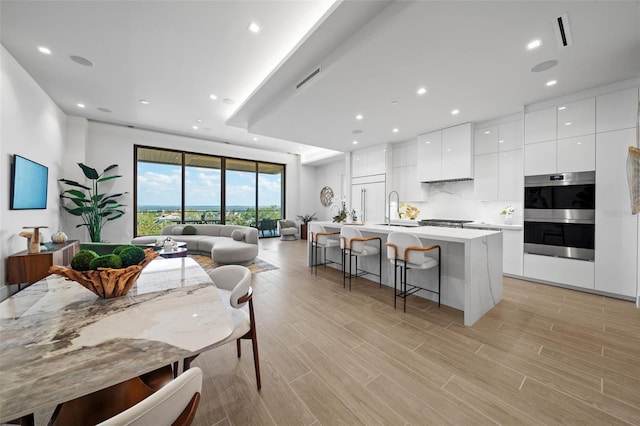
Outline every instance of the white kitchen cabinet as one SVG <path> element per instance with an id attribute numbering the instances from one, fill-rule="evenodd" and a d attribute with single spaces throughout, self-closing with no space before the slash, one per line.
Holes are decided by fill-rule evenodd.
<path id="1" fill-rule="evenodd" d="M 442 130 L 418 136 L 417 148 L 418 166 L 418 179 L 422 182 L 442 180 Z"/>
<path id="2" fill-rule="evenodd" d="M 525 136 L 524 143 L 529 144 L 553 140 L 557 139 L 556 130 L 556 106 L 524 114 L 525 116 Z"/>
<path id="3" fill-rule="evenodd" d="M 523 231 L 519 230 L 503 229 L 503 273 L 511 275 L 522 276 L 523 272 Z"/>
<path id="4" fill-rule="evenodd" d="M 464 124 L 448 128 L 442 130 L 442 180 L 463 179 L 473 179 L 473 157 L 471 139 L 472 136 L 471 123 Z"/>
<path id="5" fill-rule="evenodd" d="M 523 148 L 523 127 L 522 120 L 507 123 L 500 124 L 498 128 L 498 147 L 500 152 L 505 151 L 510 151 Z"/>
<path id="6" fill-rule="evenodd" d="M 351 155 L 352 160 L 351 177 L 357 177 L 368 176 L 386 173 L 386 150 L 382 147 L 375 147 L 370 149 L 353 151 Z"/>
<path id="7" fill-rule="evenodd" d="M 417 153 L 418 178 L 422 182 L 431 182 L 447 180 L 468 179 L 473 179 L 473 159 L 471 139 L 471 123 L 466 123 L 461 125 L 418 136 Z"/>
<path id="8" fill-rule="evenodd" d="M 574 102 L 561 104 L 557 106 L 557 138 L 562 139 L 591 134 L 595 134 L 595 98 L 592 97 Z"/>
<path id="9" fill-rule="evenodd" d="M 513 150 L 498 153 L 498 192 L 497 196 L 499 200 L 512 201 L 519 201 L 523 200 L 524 193 L 523 152 L 522 148 Z"/>
<path id="10" fill-rule="evenodd" d="M 356 180 L 356 184 L 352 182 L 352 189 L 351 208 L 363 212 L 366 223 L 384 223 L 386 204 L 386 189 L 384 181 L 372 182 L 366 182 L 362 180 Z"/>
<path id="11" fill-rule="evenodd" d="M 405 167 L 406 165 L 407 153 L 406 155 L 407 148 L 405 144 L 398 144 L 398 146 L 394 146 L 392 150 L 392 168 Z"/>
<path id="12" fill-rule="evenodd" d="M 626 167 L 628 147 L 637 145 L 635 128 L 596 134 L 596 210 L 595 233 L 595 289 L 602 291 L 630 297 L 636 296 L 638 285 L 638 218 L 631 213 Z"/>
<path id="13" fill-rule="evenodd" d="M 595 133 L 587 135 L 564 139 L 557 139 L 557 172 L 568 172 L 591 171 L 595 170 Z"/>
<path id="14" fill-rule="evenodd" d="M 616 130 L 636 127 L 638 116 L 638 86 L 632 88 L 603 95 L 596 98 L 596 130 L 598 133 Z"/>
<path id="15" fill-rule="evenodd" d="M 499 174 L 498 159 L 498 153 L 490 153 L 492 154 L 476 155 L 475 157 L 474 174 L 474 198 L 478 200 L 488 201 L 498 199 L 498 178 Z"/>
<path id="16" fill-rule="evenodd" d="M 474 132 L 474 153 L 476 156 L 498 152 L 498 126 L 485 127 L 487 128 L 477 129 Z"/>
<path id="17" fill-rule="evenodd" d="M 594 262 L 556 257 L 539 255 L 524 253 L 523 268 L 523 276 L 548 282 L 567 285 L 594 290 Z"/>
<path id="18" fill-rule="evenodd" d="M 529 144 L 525 144 L 524 151 L 525 158 L 524 165 L 524 176 L 557 173 L 556 160 L 556 140 L 541 142 Z"/>

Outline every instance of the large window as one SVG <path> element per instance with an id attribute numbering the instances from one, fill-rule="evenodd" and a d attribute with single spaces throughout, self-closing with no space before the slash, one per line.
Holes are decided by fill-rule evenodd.
<path id="1" fill-rule="evenodd" d="M 135 192 L 136 216 L 136 235 L 158 235 L 164 226 L 174 223 L 224 223 L 256 227 L 261 237 L 277 236 L 277 220 L 283 218 L 284 206 L 284 165 L 243 160 L 154 148 L 135 146 L 136 181 Z"/>

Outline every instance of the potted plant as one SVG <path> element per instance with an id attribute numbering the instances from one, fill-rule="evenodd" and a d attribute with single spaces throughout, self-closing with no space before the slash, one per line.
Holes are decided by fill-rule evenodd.
<path id="1" fill-rule="evenodd" d="M 115 175 L 105 176 L 109 172 L 119 166 L 114 163 L 105 169 L 99 174 L 95 169 L 85 165 L 82 163 L 78 163 L 86 178 L 91 181 L 90 187 L 68 179 L 58 179 L 62 183 L 80 189 L 68 189 L 59 194 L 64 203 L 64 199 L 71 201 L 71 206 L 62 206 L 68 213 L 82 218 L 83 223 L 76 226 L 77 229 L 82 226 L 86 226 L 92 242 L 101 242 L 101 231 L 106 222 L 117 219 L 124 215 L 125 211 L 122 209 L 126 205 L 118 203 L 117 198 L 127 193 L 126 192 L 108 195 L 99 192 L 99 184 L 108 181 L 121 177 L 121 175 Z"/>
<path id="2" fill-rule="evenodd" d="M 297 216 L 298 219 L 303 222 L 301 225 L 301 239 L 307 239 L 308 227 L 308 222 L 312 221 L 317 219 L 315 213 L 312 214 L 298 215 Z"/>

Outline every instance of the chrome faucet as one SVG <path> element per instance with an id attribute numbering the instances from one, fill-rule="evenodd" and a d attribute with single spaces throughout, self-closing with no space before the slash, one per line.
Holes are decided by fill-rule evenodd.
<path id="1" fill-rule="evenodd" d="M 388 226 L 392 225 L 391 224 L 391 199 L 393 194 L 395 193 L 396 197 L 396 213 L 399 213 L 399 195 L 397 191 L 393 190 L 388 194 L 388 203 L 389 207 L 388 208 Z"/>

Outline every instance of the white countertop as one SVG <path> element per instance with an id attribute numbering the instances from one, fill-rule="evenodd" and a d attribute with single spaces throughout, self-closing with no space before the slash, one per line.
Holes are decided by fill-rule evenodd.
<path id="1" fill-rule="evenodd" d="M 420 238 L 463 243 L 494 234 L 500 231 L 473 229 L 424 226 L 411 226 L 411 227 L 377 224 L 368 224 L 360 225 L 344 223 L 327 222 L 319 222 L 327 228 L 340 228 L 343 226 L 357 226 L 361 232 L 370 232 L 387 234 L 393 232 L 404 232 L 414 234 Z"/>
<path id="2" fill-rule="evenodd" d="M 513 230 L 523 230 L 523 224 L 508 224 L 493 222 L 472 222 L 470 223 L 465 223 L 464 226 L 470 228 L 494 228 L 504 230 L 502 229 Z"/>

